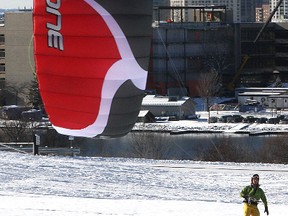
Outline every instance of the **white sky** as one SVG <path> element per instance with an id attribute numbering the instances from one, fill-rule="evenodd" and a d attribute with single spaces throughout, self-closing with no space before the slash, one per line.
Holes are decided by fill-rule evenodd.
<path id="1" fill-rule="evenodd" d="M 12 9 L 16 8 L 16 9 L 20 8 L 21 9 L 25 7 L 28 8 L 32 8 L 33 4 L 33 0 L 0 0 L 0 8 L 3 9 Z"/>

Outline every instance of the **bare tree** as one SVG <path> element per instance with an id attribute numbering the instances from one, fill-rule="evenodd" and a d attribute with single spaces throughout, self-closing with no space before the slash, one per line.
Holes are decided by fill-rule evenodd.
<path id="1" fill-rule="evenodd" d="M 29 84 L 25 83 L 20 84 L 14 83 L 6 83 L 5 88 L 4 86 L 6 104 L 21 105 L 28 103 L 28 97 L 27 99 L 28 93 Z"/>
<path id="2" fill-rule="evenodd" d="M 206 109 L 206 110 L 208 113 L 208 122 L 210 122 L 210 109 L 212 98 L 217 96 L 221 93 L 220 92 L 222 86 L 221 82 L 221 78 L 216 70 L 212 68 L 210 71 L 201 73 L 200 76 L 200 80 L 199 80 L 197 88 L 199 96 L 205 101 Z"/>
<path id="3" fill-rule="evenodd" d="M 167 155 L 172 147 L 170 143 L 165 140 L 165 134 L 154 134 L 156 133 L 141 131 L 143 132 L 135 132 L 131 133 L 132 139 L 131 150 L 132 148 L 132 156 L 141 158 L 156 159 L 164 159 Z"/>
<path id="4" fill-rule="evenodd" d="M 226 83 L 230 72 L 234 71 L 234 67 L 233 50 L 232 50 L 234 38 L 230 28 L 224 28 L 215 34 L 213 28 L 208 31 L 203 31 L 203 36 L 204 34 L 202 46 L 203 51 L 203 69 L 199 72 L 215 70 L 218 73 L 222 83 L 221 89 L 225 90 Z"/>
<path id="5" fill-rule="evenodd" d="M 2 126 L 1 129 L 2 130 L 5 137 L 5 140 L 9 142 L 16 142 L 31 141 L 32 133 L 32 131 L 30 134 L 29 130 L 31 126 L 29 122 L 28 121 L 16 120 L 6 120 L 2 122 Z"/>
<path id="6" fill-rule="evenodd" d="M 288 162 L 288 150 L 287 135 L 277 135 L 279 136 L 272 137 L 269 139 L 265 140 L 264 145 L 261 152 L 260 153 L 262 159 L 263 157 L 263 161 L 271 163 L 283 163 L 287 164 Z"/>

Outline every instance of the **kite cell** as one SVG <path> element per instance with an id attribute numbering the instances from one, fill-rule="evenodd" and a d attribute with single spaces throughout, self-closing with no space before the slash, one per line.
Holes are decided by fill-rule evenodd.
<path id="1" fill-rule="evenodd" d="M 117 137 L 122 136 L 130 132 L 136 122 L 144 94 L 146 84 L 152 29 L 152 0 L 34 0 L 33 14 L 34 32 L 34 49 L 36 69 L 40 92 L 46 111 L 53 126 L 59 133 L 70 136 L 93 137 Z"/>

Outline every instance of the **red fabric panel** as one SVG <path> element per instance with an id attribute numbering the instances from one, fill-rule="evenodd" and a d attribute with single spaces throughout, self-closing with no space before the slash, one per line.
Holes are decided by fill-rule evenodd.
<path id="1" fill-rule="evenodd" d="M 40 91 L 47 112 L 52 123 L 59 127 L 74 129 L 80 129 L 89 125 L 94 122 L 98 114 L 103 82 L 108 69 L 117 61 L 121 58 L 114 38 L 106 24 L 99 14 L 82 0 L 62 0 L 59 12 L 61 15 L 61 28 L 59 31 L 63 36 L 64 51 L 48 46 L 48 32 L 47 23 L 57 25 L 58 17 L 54 14 L 50 14 L 46 12 L 46 0 L 34 0 L 34 43 L 36 67 Z"/>

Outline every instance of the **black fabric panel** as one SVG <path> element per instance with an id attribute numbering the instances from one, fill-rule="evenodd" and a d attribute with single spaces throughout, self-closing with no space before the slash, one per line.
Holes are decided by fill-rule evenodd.
<path id="1" fill-rule="evenodd" d="M 112 15 L 119 25 L 126 36 L 131 48 L 134 55 L 139 64 L 144 70 L 148 70 L 148 64 L 145 64 L 146 61 L 138 61 L 138 57 L 145 58 L 149 59 L 151 43 L 152 35 L 152 17 L 153 7 L 152 0 L 95 0 L 103 7 Z"/>
<path id="2" fill-rule="evenodd" d="M 113 137 L 117 137 L 125 135 L 130 132 L 134 125 L 137 120 L 138 115 L 140 110 L 141 103 L 144 96 L 144 92 L 135 87 L 131 80 L 128 80 L 119 88 L 112 103 L 110 114 L 107 126 L 101 136 Z"/>

